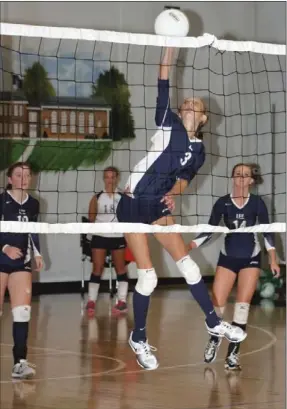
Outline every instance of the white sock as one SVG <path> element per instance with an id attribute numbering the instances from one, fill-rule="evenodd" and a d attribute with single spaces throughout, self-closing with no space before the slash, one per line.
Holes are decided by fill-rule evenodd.
<path id="1" fill-rule="evenodd" d="M 126 281 L 118 281 L 118 293 L 117 293 L 119 301 L 121 301 L 126 302 L 127 298 L 128 290 L 128 282 Z"/>
<path id="2" fill-rule="evenodd" d="M 97 302 L 96 301 L 98 297 L 98 294 L 100 285 L 101 284 L 97 283 L 90 282 L 89 284 L 88 293 L 88 297 L 89 301 Z"/>

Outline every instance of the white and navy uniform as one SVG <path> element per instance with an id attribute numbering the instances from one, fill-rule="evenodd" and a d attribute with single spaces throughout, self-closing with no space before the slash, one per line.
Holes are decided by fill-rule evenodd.
<path id="1" fill-rule="evenodd" d="M 250 194 L 242 207 L 237 205 L 231 194 L 228 194 L 218 199 L 214 205 L 212 211 L 209 221 L 209 225 L 218 226 L 222 218 L 225 224 L 230 230 L 240 228 L 254 226 L 257 222 L 260 224 L 269 224 L 268 212 L 265 204 L 261 197 L 257 195 Z M 257 235 L 257 233 L 230 233 L 225 236 L 224 244 L 219 256 L 218 265 L 226 268 L 236 273 L 245 268 L 260 268 L 261 254 L 261 250 Z M 267 251 L 274 249 L 274 233 L 263 233 L 265 246 Z M 207 242 L 211 237 L 213 233 L 200 233 L 193 241 L 199 246 Z"/>
<path id="2" fill-rule="evenodd" d="M 165 204 L 160 202 L 163 196 L 169 192 L 178 179 L 184 179 L 190 182 L 203 164 L 205 159 L 205 152 L 203 142 L 196 138 L 190 140 L 181 119 L 177 114 L 173 113 L 170 107 L 169 88 L 169 81 L 158 79 L 158 95 L 156 109 L 155 121 L 158 128 L 156 132 L 151 139 L 152 144 L 147 154 L 134 168 L 127 182 L 126 187 L 131 195 L 124 195 L 120 201 L 117 211 L 117 215 L 120 222 L 141 223 L 149 224 L 170 213 Z"/>
<path id="3" fill-rule="evenodd" d="M 121 198 L 122 194 L 116 189 L 113 194 L 109 194 L 104 190 L 96 195 L 97 199 L 97 213 L 95 223 L 117 223 L 118 221 L 116 211 L 118 204 Z M 94 248 L 110 250 L 116 250 L 121 249 L 126 247 L 126 244 L 123 233 L 100 233 L 93 236 L 92 239 L 91 247 Z"/>
<path id="4" fill-rule="evenodd" d="M 0 272 L 9 274 L 14 272 L 23 271 L 31 271 L 31 265 L 32 255 L 36 256 L 40 256 L 40 246 L 38 234 L 16 233 L 12 233 L 0 232 Z M 22 203 L 17 202 L 8 191 L 6 191 L 0 195 L 0 220 L 5 221 L 36 222 L 39 214 L 39 201 L 28 194 L 27 197 Z M 23 255 L 20 259 L 13 260 L 10 258 L 2 251 L 7 245 L 15 247 L 21 250 Z"/>

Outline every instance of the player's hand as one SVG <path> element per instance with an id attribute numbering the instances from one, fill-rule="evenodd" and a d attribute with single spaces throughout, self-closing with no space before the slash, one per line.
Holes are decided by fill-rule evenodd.
<path id="1" fill-rule="evenodd" d="M 42 256 L 37 256 L 34 258 L 36 266 L 35 270 L 36 272 L 40 272 L 43 268 L 43 260 Z"/>
<path id="2" fill-rule="evenodd" d="M 274 276 L 274 277 L 278 278 L 280 275 L 280 267 L 276 262 L 272 262 L 270 265 L 271 270 Z"/>
<path id="3" fill-rule="evenodd" d="M 161 203 L 164 203 L 166 205 L 170 212 L 174 211 L 175 209 L 175 202 L 173 196 L 174 195 L 168 194 L 166 195 L 161 199 Z"/>
<path id="4" fill-rule="evenodd" d="M 23 254 L 19 248 L 11 246 L 8 246 L 3 249 L 5 250 L 2 250 L 10 259 L 15 260 L 20 258 L 23 257 Z"/>
<path id="5" fill-rule="evenodd" d="M 188 251 L 192 250 L 193 249 L 197 248 L 197 244 L 193 241 L 192 240 L 189 244 L 188 242 Z"/>

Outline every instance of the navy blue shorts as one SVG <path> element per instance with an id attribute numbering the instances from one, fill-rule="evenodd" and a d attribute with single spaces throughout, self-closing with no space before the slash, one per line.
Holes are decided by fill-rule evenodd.
<path id="1" fill-rule="evenodd" d="M 3 273 L 9 274 L 22 271 L 32 272 L 31 263 L 32 262 L 24 263 L 18 263 L 12 262 L 8 264 L 0 264 L 0 272 Z"/>
<path id="2" fill-rule="evenodd" d="M 124 238 L 125 237 L 106 237 L 95 235 L 92 238 L 91 244 L 91 248 L 93 249 L 97 249 L 114 250 L 125 249 L 126 247 L 126 242 Z"/>
<path id="3" fill-rule="evenodd" d="M 160 202 L 161 199 L 157 198 L 156 199 L 137 197 L 139 198 L 133 198 L 127 195 L 123 195 L 120 200 L 117 207 L 117 217 L 119 222 L 128 223 L 138 223 L 151 224 L 159 219 L 163 217 L 171 214 L 166 205 Z"/>
<path id="4" fill-rule="evenodd" d="M 238 258 L 227 256 L 222 253 L 220 253 L 219 258 L 217 265 L 223 267 L 232 271 L 237 274 L 238 274 L 240 270 L 248 268 L 260 268 L 261 266 L 261 253 L 252 258 Z"/>

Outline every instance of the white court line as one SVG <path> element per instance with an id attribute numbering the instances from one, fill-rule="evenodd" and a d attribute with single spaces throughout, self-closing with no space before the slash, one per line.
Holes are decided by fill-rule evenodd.
<path id="1" fill-rule="evenodd" d="M 109 374 L 118 371 L 122 370 L 127 365 L 123 361 L 118 359 L 102 355 L 95 354 L 91 354 L 87 353 L 84 357 L 97 357 L 97 358 L 110 360 L 115 362 L 119 364 L 115 368 L 108 370 L 95 373 L 80 375 L 81 374 L 74 375 L 57 377 L 41 378 L 34 378 L 29 381 L 35 382 L 38 382 L 52 380 L 63 380 L 85 378 L 92 377 L 96 377 Z M 82 356 L 83 354 L 79 352 L 70 351 L 58 349 L 38 347 L 30 347 L 28 348 L 38 350 L 54 352 L 56 355 L 65 354 L 67 355 Z M 12 383 L 12 380 L 5 381 L 0 381 L 0 384 L 8 384 Z M 10 344 L 9 344 L 1 343 L 0 346 L 14 347 Z M 30 380 L 25 380 L 28 381 Z"/>
<path id="2" fill-rule="evenodd" d="M 98 377 L 104 375 L 114 374 L 113 375 L 131 374 L 143 372 L 147 373 L 155 371 L 146 371 L 142 369 L 131 371 L 120 371 L 127 365 L 123 361 L 118 359 L 100 355 L 92 354 L 85 354 L 86 357 L 97 357 L 112 360 L 118 363 L 117 367 L 113 369 L 96 373 L 82 374 L 73 375 L 69 376 L 51 377 L 45 378 L 33 378 L 32 382 L 50 381 L 57 380 L 64 380 L 85 378 Z M 262 332 L 269 336 L 271 339 L 269 342 L 260 348 L 247 352 L 241 354 L 241 357 L 248 356 L 261 352 L 270 348 L 277 342 L 277 337 L 271 332 L 263 328 L 258 327 L 253 325 L 248 325 L 249 328 L 252 328 Z M 206 365 L 206 363 L 201 361 L 201 362 L 160 367 L 156 371 L 160 371 L 176 369 Z M 57 349 L 50 348 L 36 347 L 29 347 L 32 349 L 55 352 L 60 353 L 72 354 L 76 356 L 82 356 L 82 354 L 78 352 L 69 351 Z M 0 381 L 0 384 L 9 384 L 13 382 L 10 380 L 8 381 Z M 221 362 L 225 360 L 225 358 L 221 358 L 216 360 L 217 361 L 213 363 Z M 13 345 L 7 344 L 0 344 L 0 345 L 7 346 L 11 347 Z"/>

